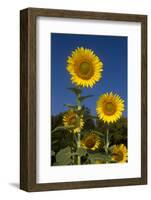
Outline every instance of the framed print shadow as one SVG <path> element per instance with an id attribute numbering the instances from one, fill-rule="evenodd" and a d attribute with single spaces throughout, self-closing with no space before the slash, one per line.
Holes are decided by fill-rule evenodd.
<path id="1" fill-rule="evenodd" d="M 26 191 L 38 191 L 103 187 L 147 184 L 147 15 L 141 15 L 78 11 L 32 8 L 28 8 L 20 11 L 20 188 Z"/>

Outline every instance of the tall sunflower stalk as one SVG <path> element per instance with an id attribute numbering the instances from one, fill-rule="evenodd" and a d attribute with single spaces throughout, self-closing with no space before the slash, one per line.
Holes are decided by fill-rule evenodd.
<path id="1" fill-rule="evenodd" d="M 80 142 L 81 144 L 80 140 L 81 142 L 81 133 L 80 120 L 80 116 L 78 116 L 79 133 L 78 131 L 77 135 L 77 150 L 81 147 Z M 81 93 L 77 94 L 77 99 L 76 97 L 77 105 L 77 110 L 80 111 L 81 111 L 81 101 L 80 100 L 81 94 L 79 94 Z M 77 164 L 80 165 L 81 163 L 81 159 L 80 155 L 77 155 Z"/>
<path id="2" fill-rule="evenodd" d="M 107 128 L 105 138 L 105 151 L 108 156 L 109 146 L 109 128 Z"/>
<path id="3" fill-rule="evenodd" d="M 68 57 L 67 64 L 67 70 L 71 76 L 71 80 L 73 84 L 74 84 L 78 87 L 90 87 L 92 88 L 94 84 L 100 80 L 103 68 L 103 64 L 100 60 L 98 56 L 96 56 L 92 50 L 85 48 L 81 47 L 72 52 L 71 56 Z M 81 131 L 80 122 L 79 124 L 79 131 L 77 135 L 77 149 L 80 149 L 81 145 Z M 76 97 L 77 103 L 77 108 L 79 112 L 81 109 L 81 102 L 80 97 L 81 99 L 81 93 L 77 93 L 77 99 Z M 78 164 L 80 164 L 80 155 L 78 155 Z M 86 97 L 82 97 L 85 98 L 90 97 L 88 96 Z M 80 120 L 80 115 L 79 118 Z"/>
<path id="4" fill-rule="evenodd" d="M 110 93 L 106 93 L 100 96 L 97 102 L 96 111 L 98 115 L 99 119 L 104 121 L 104 123 L 107 123 L 107 128 L 105 138 L 105 150 L 107 156 L 109 152 L 109 147 L 110 143 L 109 138 L 109 128 L 110 124 L 116 122 L 122 115 L 123 110 L 124 112 L 124 102 L 120 97 L 120 96 L 111 92 Z M 108 161 L 107 162 L 108 164 Z"/>
<path id="5" fill-rule="evenodd" d="M 75 144 L 71 145 L 73 150 L 71 153 L 70 146 L 64 149 L 57 153 L 56 158 L 57 166 L 60 162 L 64 163 L 81 165 L 81 158 L 83 155 L 85 159 L 85 163 L 98 163 L 121 162 L 127 162 L 127 148 L 123 144 L 119 145 L 113 145 L 112 148 L 110 147 L 109 134 L 109 125 L 117 121 L 121 117 L 124 110 L 124 101 L 120 97 L 120 96 L 111 92 L 110 93 L 106 93 L 100 96 L 96 104 L 96 111 L 99 119 L 103 121 L 107 126 L 106 134 L 101 133 L 95 130 L 84 131 L 84 122 L 85 124 L 84 114 L 85 110 L 83 108 L 82 102 L 93 95 L 82 96 L 82 88 L 86 87 L 86 88 L 90 87 L 91 88 L 101 79 L 102 75 L 103 67 L 103 63 L 95 53 L 90 49 L 79 47 L 72 52 L 71 56 L 68 57 L 67 62 L 67 70 L 71 77 L 71 81 L 76 87 L 69 88 L 76 96 L 76 105 L 66 104 L 68 111 L 64 114 L 63 121 L 63 127 L 57 127 L 54 131 L 62 129 L 68 130 L 72 134 L 76 137 Z"/>

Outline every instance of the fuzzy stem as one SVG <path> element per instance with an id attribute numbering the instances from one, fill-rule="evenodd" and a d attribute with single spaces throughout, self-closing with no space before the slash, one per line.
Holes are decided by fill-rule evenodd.
<path id="1" fill-rule="evenodd" d="M 108 156 L 108 152 L 109 144 L 109 127 L 108 127 L 106 132 L 105 145 L 105 151 L 107 156 Z M 108 163 L 107 161 L 106 163 Z"/>
<path id="2" fill-rule="evenodd" d="M 80 131 L 77 136 L 77 149 L 81 148 L 80 147 Z M 80 165 L 81 163 L 81 159 L 79 155 L 78 154 L 77 160 L 77 164 Z"/>
<path id="3" fill-rule="evenodd" d="M 77 134 L 77 151 L 80 147 L 80 141 L 81 137 L 80 139 L 81 133 L 80 134 L 81 131 L 79 126 L 79 132 Z M 77 102 L 78 110 L 81 110 L 81 103 L 79 99 L 81 95 L 79 94 L 77 97 Z M 79 154 L 77 157 L 77 164 L 80 165 L 81 163 L 81 158 Z M 80 124 L 79 125 L 80 127 Z"/>
<path id="4" fill-rule="evenodd" d="M 108 153 L 109 141 L 109 128 L 107 128 L 106 137 L 106 145 L 107 155 Z"/>

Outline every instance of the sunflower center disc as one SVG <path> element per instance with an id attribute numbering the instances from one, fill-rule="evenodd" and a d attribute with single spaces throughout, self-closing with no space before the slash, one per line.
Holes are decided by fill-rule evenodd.
<path id="1" fill-rule="evenodd" d="M 76 117 L 72 117 L 70 120 L 70 124 L 73 125 L 76 123 Z"/>
<path id="2" fill-rule="evenodd" d="M 107 104 L 106 102 L 105 108 L 105 112 L 110 115 L 114 114 L 116 110 L 115 106 L 112 102 L 108 102 Z"/>
<path id="3" fill-rule="evenodd" d="M 83 75 L 87 75 L 90 71 L 91 67 L 90 64 L 86 62 L 82 62 L 80 65 L 80 73 Z"/>
<path id="4" fill-rule="evenodd" d="M 90 138 L 86 140 L 85 144 L 87 148 L 91 148 L 94 147 L 95 143 L 95 140 Z"/>
<path id="5" fill-rule="evenodd" d="M 123 152 L 120 151 L 116 154 L 114 154 L 114 159 L 119 162 L 119 161 L 123 160 Z"/>

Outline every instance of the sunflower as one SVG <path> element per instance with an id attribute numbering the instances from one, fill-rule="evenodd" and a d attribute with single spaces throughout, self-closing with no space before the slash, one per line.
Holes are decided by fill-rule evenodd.
<path id="1" fill-rule="evenodd" d="M 114 145 L 112 149 L 112 160 L 118 162 L 119 163 L 123 163 L 127 162 L 128 152 L 128 151 L 125 145 L 123 144 L 119 144 L 121 145 Z"/>
<path id="2" fill-rule="evenodd" d="M 72 129 L 74 133 L 80 132 L 80 131 L 83 127 L 84 125 L 83 116 L 80 116 L 80 119 L 79 116 L 76 114 L 77 113 L 71 110 L 70 110 L 64 114 L 63 119 L 63 123 L 65 127 L 71 126 L 71 131 Z"/>
<path id="3" fill-rule="evenodd" d="M 81 141 L 81 147 L 85 148 L 83 149 L 95 150 L 102 146 L 102 142 L 99 136 L 92 132 L 90 133 L 84 137 Z"/>
<path id="4" fill-rule="evenodd" d="M 103 64 L 97 55 L 90 49 L 85 48 L 81 47 L 79 47 L 73 51 L 71 55 L 71 56 L 68 57 L 67 62 L 67 70 L 70 74 L 72 83 L 76 84 L 77 86 L 84 87 L 93 87 L 94 84 L 99 81 L 102 76 L 103 66 Z"/>
<path id="5" fill-rule="evenodd" d="M 124 110 L 124 100 L 121 99 L 119 95 L 115 94 L 111 93 L 106 93 L 100 96 L 96 104 L 96 111 L 98 115 L 99 118 L 105 122 L 110 123 L 116 122 L 122 115 L 122 113 Z"/>

